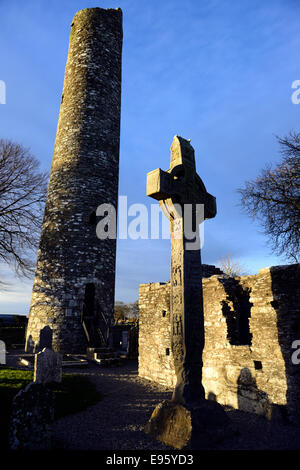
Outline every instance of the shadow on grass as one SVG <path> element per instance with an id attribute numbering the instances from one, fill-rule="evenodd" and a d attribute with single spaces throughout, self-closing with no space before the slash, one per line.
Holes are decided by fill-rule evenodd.
<path id="1" fill-rule="evenodd" d="M 84 410 L 88 407 L 97 404 L 101 399 L 101 394 L 97 391 L 96 387 L 87 377 L 74 374 L 63 374 L 62 383 L 49 386 L 55 394 L 55 419 L 61 418 L 67 415 L 73 414 Z"/>
<path id="2" fill-rule="evenodd" d="M 55 420 L 56 420 L 68 415 L 77 413 L 86 409 L 86 408 L 95 404 L 101 400 L 101 395 L 97 390 L 95 386 L 87 377 L 74 374 L 63 374 L 61 384 L 49 384 L 49 388 L 55 393 Z M 0 369 L 0 414 L 1 418 L 0 437 L 0 448 L 8 448 L 8 433 L 11 410 L 11 406 L 13 398 L 20 390 L 24 388 L 33 381 L 33 371 L 20 370 L 2 366 Z"/>

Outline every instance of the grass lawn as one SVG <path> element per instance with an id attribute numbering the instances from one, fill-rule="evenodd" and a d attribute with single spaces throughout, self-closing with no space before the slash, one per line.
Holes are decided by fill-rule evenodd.
<path id="1" fill-rule="evenodd" d="M 63 374 L 61 384 L 52 385 L 51 388 L 55 394 L 55 419 L 84 410 L 89 406 L 96 404 L 101 399 L 101 395 L 87 377 L 74 374 Z M 12 400 L 14 396 L 21 389 L 26 387 L 26 385 L 33 381 L 33 371 L 19 370 L 2 366 L 0 369 L 0 415 L 1 419 L 0 436 L 0 449 L 5 442 L 7 447 L 7 439 Z"/>

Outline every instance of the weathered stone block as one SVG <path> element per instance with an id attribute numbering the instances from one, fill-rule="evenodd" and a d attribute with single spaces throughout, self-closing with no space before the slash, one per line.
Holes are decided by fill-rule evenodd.
<path id="1" fill-rule="evenodd" d="M 228 437 L 232 436 L 235 431 L 233 426 L 222 407 L 217 402 L 206 400 L 202 400 L 194 408 L 188 407 L 168 401 L 164 401 L 157 406 L 145 428 L 146 432 L 156 439 L 176 449 L 195 449 L 208 448 Z"/>

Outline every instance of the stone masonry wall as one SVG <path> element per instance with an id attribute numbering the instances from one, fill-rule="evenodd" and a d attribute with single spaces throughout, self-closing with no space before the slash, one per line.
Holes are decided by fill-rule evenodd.
<path id="1" fill-rule="evenodd" d="M 232 278 L 222 275 L 215 275 L 203 279 L 203 286 L 205 329 L 205 346 L 203 356 L 203 381 L 207 398 L 216 400 L 222 404 L 263 415 L 269 418 L 286 413 L 291 421 L 300 422 L 300 407 L 299 403 L 300 383 L 300 365 L 293 364 L 291 358 L 294 351 L 292 344 L 296 339 L 300 340 L 300 265 L 291 265 L 261 269 L 257 275 Z M 140 285 L 140 338 L 139 375 L 169 386 L 175 386 L 175 376 L 170 345 L 170 323 L 164 319 L 169 318 L 169 283 L 165 284 L 154 283 Z M 166 355 L 168 347 L 170 352 Z"/>
<path id="2" fill-rule="evenodd" d="M 150 284 L 141 284 L 139 290 L 139 375 L 164 385 L 175 385 L 175 378 L 174 365 L 170 343 L 170 283 L 152 283 Z"/>
<path id="3" fill-rule="evenodd" d="M 121 87 L 122 10 L 92 8 L 79 11 L 72 21 L 67 62 L 52 165 L 33 289 L 27 332 L 27 344 L 38 344 L 40 331 L 45 325 L 53 329 L 53 347 L 58 352 L 81 352 L 85 350 L 86 343 L 80 319 L 85 304 L 89 315 L 98 315 L 109 326 L 113 323 L 116 240 L 112 239 L 99 240 L 96 235 L 96 208 L 103 203 L 110 203 L 117 207 L 119 160 Z"/>

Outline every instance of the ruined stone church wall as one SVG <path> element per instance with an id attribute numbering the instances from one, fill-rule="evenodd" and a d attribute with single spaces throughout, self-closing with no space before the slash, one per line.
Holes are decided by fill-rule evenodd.
<path id="1" fill-rule="evenodd" d="M 300 338 L 300 265 L 290 265 L 262 269 L 257 275 L 234 278 L 216 275 L 203 279 L 204 314 L 205 320 L 205 346 L 203 356 L 203 381 L 207 398 L 216 399 L 219 403 L 270 417 L 280 409 L 286 408 L 291 419 L 297 422 L 300 418 L 299 394 L 300 390 L 300 365 L 294 364 L 291 359 L 293 353 L 292 342 Z M 140 342 L 139 375 L 172 387 L 175 383 L 175 375 L 170 344 L 170 323 L 164 319 L 169 317 L 169 283 L 163 285 L 157 283 L 140 285 Z M 168 347 L 170 351 L 169 356 L 165 355 Z M 162 310 L 166 310 L 166 316 L 162 316 Z"/>
<path id="2" fill-rule="evenodd" d="M 149 284 L 141 284 L 139 290 L 139 375 L 164 385 L 171 386 L 175 385 L 175 376 L 174 365 L 170 342 L 171 329 L 170 324 L 170 283 L 151 283 Z"/>

